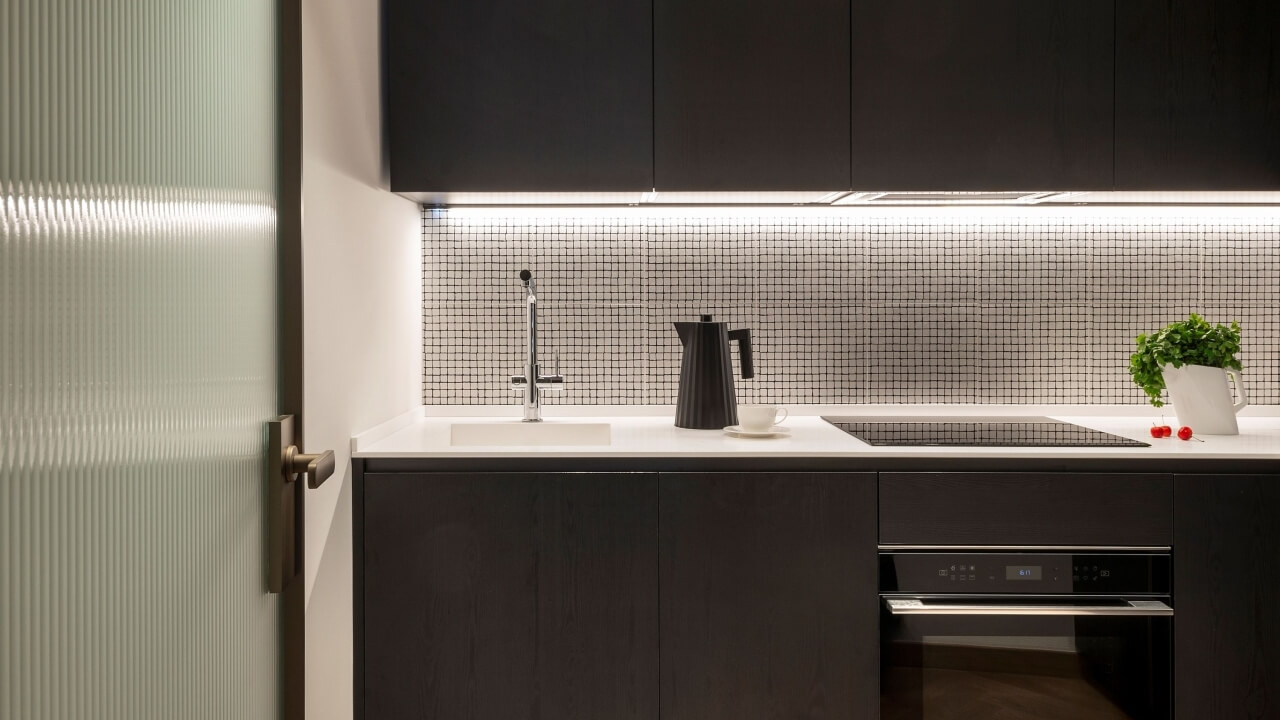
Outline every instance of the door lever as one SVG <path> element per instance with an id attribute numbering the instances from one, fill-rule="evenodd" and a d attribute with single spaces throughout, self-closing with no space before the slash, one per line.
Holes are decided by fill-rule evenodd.
<path id="1" fill-rule="evenodd" d="M 292 476 L 298 474 L 306 474 L 308 479 L 308 488 L 317 489 L 327 479 L 332 475 L 335 468 L 335 457 L 333 451 L 327 450 L 319 454 L 305 454 L 300 452 L 296 445 L 291 445 L 283 450 L 282 471 L 291 477 L 286 481 L 292 481 Z"/>
<path id="2" fill-rule="evenodd" d="M 304 499 L 300 484 L 295 482 L 298 474 L 307 474 L 309 488 L 318 488 L 335 471 L 335 457 L 333 452 L 327 450 L 318 454 L 303 454 L 294 442 L 293 415 L 284 415 L 268 422 L 269 447 L 268 492 L 269 553 L 268 568 L 268 588 L 270 592 L 279 593 L 302 572 L 302 538 Z"/>

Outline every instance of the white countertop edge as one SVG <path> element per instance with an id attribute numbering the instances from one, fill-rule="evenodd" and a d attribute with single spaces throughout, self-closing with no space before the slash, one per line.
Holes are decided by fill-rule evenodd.
<path id="1" fill-rule="evenodd" d="M 1018 416 L 1127 417 L 1165 417 L 1171 425 L 1176 421 L 1172 406 L 1156 408 L 1148 404 L 1134 405 L 1071 404 L 1057 405 L 1006 404 L 801 404 L 781 403 L 793 416 L 850 415 L 902 416 L 971 416 L 975 415 Z M 543 418 L 557 418 L 674 416 L 675 407 L 671 405 L 555 405 L 543 407 Z M 443 417 L 457 418 L 476 417 L 520 417 L 522 408 L 518 405 L 422 405 L 417 412 L 424 418 Z M 1238 417 L 1280 417 L 1280 405 L 1251 405 L 1240 411 Z"/>
<path id="2" fill-rule="evenodd" d="M 1151 443 L 1148 448 L 938 447 L 897 447 L 871 446 L 822 421 L 818 415 L 796 411 L 785 424 L 793 431 L 788 437 L 767 439 L 731 438 L 717 430 L 687 430 L 673 427 L 670 414 L 548 417 L 548 421 L 588 421 L 611 416 L 615 441 L 609 446 L 450 446 L 447 431 L 451 423 L 485 422 L 497 416 L 501 422 L 519 422 L 507 415 L 441 416 L 407 413 L 375 429 L 356 438 L 354 456 L 366 458 L 416 457 L 421 458 L 734 458 L 771 456 L 797 458 L 916 458 L 941 457 L 1069 459 L 1225 459 L 1280 460 L 1280 414 L 1242 419 L 1240 436 L 1205 436 L 1204 442 L 1149 438 L 1147 430 L 1159 415 L 1069 415 L 1052 406 L 1015 406 L 1023 412 L 1005 412 L 1008 417 L 1044 416 Z M 991 406 L 949 406 L 945 414 L 936 405 L 915 414 L 928 416 L 995 415 Z M 882 408 L 868 413 L 868 406 L 828 406 L 823 413 L 867 416 L 888 414 Z M 1174 417 L 1166 416 L 1167 424 L 1176 424 Z"/>
<path id="3" fill-rule="evenodd" d="M 350 439 L 350 451 L 353 456 L 375 444 L 408 427 L 417 421 L 425 417 L 424 410 L 426 406 L 417 406 L 355 436 Z"/>
<path id="4" fill-rule="evenodd" d="M 1161 452 L 1136 456 L 1132 452 L 1143 448 L 1078 448 L 1073 453 L 1051 452 L 1052 448 L 961 448 L 981 452 L 956 452 L 956 447 L 938 448 L 936 452 L 922 452 L 917 448 L 870 452 L 862 451 L 781 451 L 776 453 L 731 451 L 646 451 L 606 452 L 565 446 L 551 449 L 533 447 L 516 449 L 502 448 L 490 452 L 436 451 L 387 451 L 363 452 L 358 457 L 362 459 L 384 458 L 459 459 L 520 459 L 553 458 L 569 459 L 648 458 L 660 459 L 703 458 L 744 459 L 766 457 L 793 459 L 919 459 L 933 457 L 992 459 L 1105 460 L 1130 459 L 1155 460 L 1219 460 L 1280 461 L 1280 454 L 1192 454 Z"/>

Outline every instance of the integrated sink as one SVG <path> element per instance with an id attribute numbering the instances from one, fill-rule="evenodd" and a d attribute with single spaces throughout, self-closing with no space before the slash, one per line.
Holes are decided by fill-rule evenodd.
<path id="1" fill-rule="evenodd" d="M 549 421 L 537 422 L 524 422 L 516 420 L 457 423 L 451 425 L 450 443 L 454 446 L 605 446 L 611 444 L 611 426 L 607 423 L 586 423 Z"/>

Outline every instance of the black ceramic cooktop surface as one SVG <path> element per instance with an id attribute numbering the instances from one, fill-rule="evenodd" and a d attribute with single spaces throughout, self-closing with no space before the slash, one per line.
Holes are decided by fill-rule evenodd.
<path id="1" fill-rule="evenodd" d="M 1147 443 L 1048 418 L 1022 418 L 1015 421 L 992 418 L 940 418 L 936 420 L 913 418 L 879 418 L 824 416 L 823 419 L 840 429 L 869 444 L 879 446 L 971 446 L 994 447 L 1150 447 Z"/>

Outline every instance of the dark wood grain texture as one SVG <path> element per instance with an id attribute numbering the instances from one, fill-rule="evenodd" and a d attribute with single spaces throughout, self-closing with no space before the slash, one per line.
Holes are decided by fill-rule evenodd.
<path id="1" fill-rule="evenodd" d="M 732 474 L 663 473 L 659 480 L 659 540 L 661 604 L 661 717 L 665 720 L 750 720 L 875 718 L 878 713 L 878 611 L 875 539 L 875 475 L 770 473 Z"/>
<path id="2" fill-rule="evenodd" d="M 1175 627 L 1175 710 L 1177 717 L 1201 720 L 1260 720 L 1280 717 L 1280 522 L 1280 475 L 1231 476 L 1227 475 L 1178 475 L 1175 481 L 1175 543 L 1174 547 Z"/>
<path id="3" fill-rule="evenodd" d="M 849 187 L 848 138 L 849 116 L 849 5 L 847 0 L 808 0 L 798 3 L 775 0 L 654 0 L 654 82 L 655 182 L 658 190 L 841 190 Z"/>
<path id="4" fill-rule="evenodd" d="M 880 542 L 888 544 L 1003 545 L 1103 545 L 1166 546 L 1173 541 L 1173 477 L 1167 474 L 1067 473 L 880 473 L 879 492 Z"/>
<path id="5" fill-rule="evenodd" d="M 1108 189 L 1112 187 L 1113 0 L 894 0 L 852 0 L 852 185 L 855 190 L 946 190 L 993 191 Z"/>
<path id="6" fill-rule="evenodd" d="M 646 191 L 652 188 L 652 10 L 650 0 L 467 0 L 386 0 L 383 7 L 385 34 L 386 111 L 392 191 Z"/>
<path id="7" fill-rule="evenodd" d="M 1221 190 L 1280 189 L 1280 4 L 1270 0 L 1124 0 L 1117 3 L 1116 104 L 1116 185 L 1118 189 L 1185 190 L 1217 189 Z"/>
<path id="8" fill-rule="evenodd" d="M 413 718 L 485 720 L 524 718 L 655 720 L 657 713 L 657 648 L 656 475 L 634 474 L 474 474 L 366 475 L 364 538 L 364 720 Z"/>
<path id="9" fill-rule="evenodd" d="M 364 528 L 365 512 L 364 508 L 365 470 L 365 459 L 356 457 L 351 459 L 352 507 L 352 581 L 353 681 L 352 720 L 365 720 L 365 702 L 364 698 L 365 678 L 365 630 L 364 626 L 365 612 L 364 541 L 365 537 Z"/>

